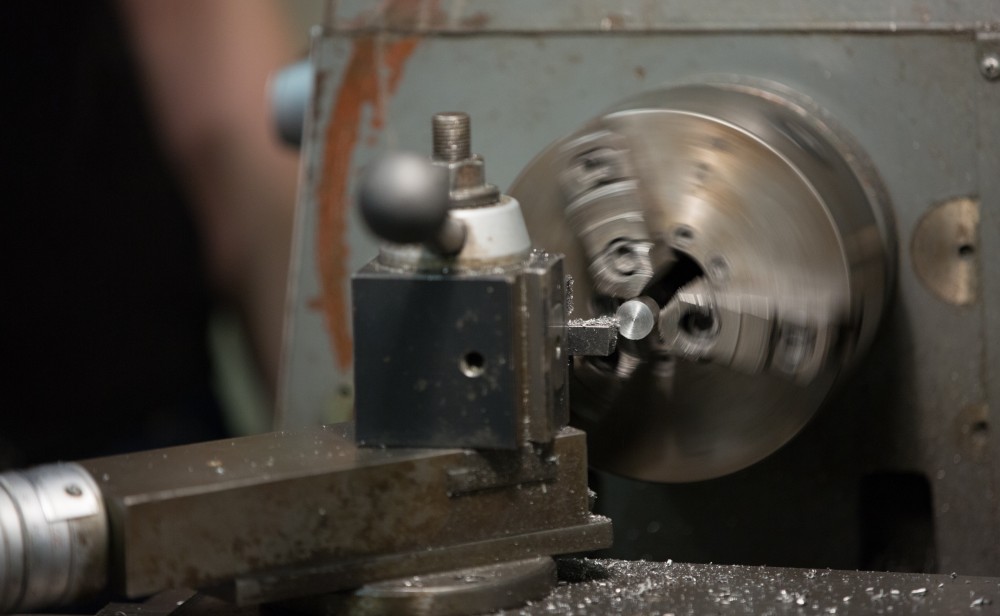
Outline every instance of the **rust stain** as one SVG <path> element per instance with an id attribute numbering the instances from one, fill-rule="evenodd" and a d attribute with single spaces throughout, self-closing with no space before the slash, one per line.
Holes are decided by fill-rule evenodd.
<path id="1" fill-rule="evenodd" d="M 462 26 L 467 29 L 474 30 L 480 30 L 490 23 L 491 19 L 490 14 L 480 11 L 463 18 L 461 21 Z"/>
<path id="2" fill-rule="evenodd" d="M 321 289 L 318 305 L 322 312 L 331 338 L 334 360 L 340 369 L 348 368 L 352 359 L 352 340 L 349 325 L 349 308 L 346 296 L 347 289 L 349 248 L 347 244 L 347 214 L 352 200 L 348 192 L 352 155 L 359 136 L 363 110 L 367 104 L 373 107 L 371 126 L 375 129 L 381 128 L 384 120 L 379 93 L 378 60 L 382 60 L 387 76 L 385 82 L 387 90 L 382 96 L 389 96 L 395 91 L 405 63 L 417 46 L 418 38 L 406 38 L 384 43 L 378 51 L 374 37 L 356 38 L 335 102 L 325 138 L 325 154 L 318 194 L 317 237 L 316 257 Z"/>
<path id="3" fill-rule="evenodd" d="M 453 16 L 441 9 L 441 0 L 385 0 L 372 10 L 358 16 L 351 21 L 351 28 L 357 30 L 369 29 L 380 30 L 393 30 L 403 32 L 415 32 L 434 30 L 457 31 L 476 31 L 485 28 L 492 20 L 491 14 L 481 10 L 471 14 Z"/>

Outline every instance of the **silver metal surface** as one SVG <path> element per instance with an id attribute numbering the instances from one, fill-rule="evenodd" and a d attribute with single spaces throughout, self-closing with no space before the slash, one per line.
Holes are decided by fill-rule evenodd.
<path id="1" fill-rule="evenodd" d="M 453 208 L 488 206 L 495 204 L 500 200 L 500 193 L 497 187 L 486 182 L 483 158 L 471 152 L 471 120 L 468 114 L 461 112 L 435 113 L 432 119 L 433 147 L 433 159 L 437 165 L 447 169 L 449 175 L 450 203 Z"/>
<path id="2" fill-rule="evenodd" d="M 358 192 L 358 201 L 362 217 L 373 232 L 386 241 L 401 244 L 422 242 L 439 244 L 442 240 L 464 239 L 464 233 L 457 238 L 448 233 L 447 225 L 449 205 L 448 178 L 446 170 L 434 165 L 425 158 L 415 154 L 398 153 L 388 155 L 374 162 L 366 172 Z M 461 242 L 456 246 L 443 246 L 447 252 L 457 252 L 461 247 Z"/>
<path id="3" fill-rule="evenodd" d="M 777 314 L 777 306 L 780 302 L 765 294 L 754 294 L 713 287 L 702 278 L 681 288 L 659 314 L 664 352 L 688 361 L 711 362 L 746 375 L 775 374 L 807 386 L 826 368 L 838 339 L 839 329 L 845 326 L 828 315 L 828 307 L 803 302 L 797 307 L 799 314 Z"/>
<path id="4" fill-rule="evenodd" d="M 659 307 L 652 299 L 644 297 L 630 300 L 624 303 L 618 308 L 616 315 L 620 335 L 629 340 L 641 340 L 650 334 L 656 325 L 659 311 Z"/>
<path id="5" fill-rule="evenodd" d="M 433 127 L 433 154 L 435 159 L 450 162 L 460 161 L 471 157 L 471 125 L 469 115 L 463 112 L 444 112 L 435 114 L 432 121 Z"/>
<path id="6" fill-rule="evenodd" d="M 535 241 L 546 249 L 565 253 L 584 316 L 596 316 L 606 292 L 594 278 L 594 252 L 559 229 L 563 218 L 578 207 L 551 178 L 565 165 L 565 154 L 591 134 L 616 136 L 637 180 L 634 196 L 569 224 L 575 232 L 613 220 L 617 211 L 642 223 L 652 241 L 651 254 L 673 255 L 656 259 L 657 279 L 640 287 L 665 307 L 659 316 L 663 351 L 684 360 L 669 377 L 673 385 L 644 383 L 632 371 L 619 387 L 606 384 L 622 374 L 577 370 L 573 399 L 579 422 L 590 431 L 594 465 L 636 478 L 663 481 L 695 481 L 734 472 L 770 454 L 797 433 L 822 402 L 840 373 L 856 361 L 872 341 L 891 288 L 896 248 L 878 178 L 846 136 L 840 135 L 821 109 L 779 86 L 738 81 L 652 92 L 624 102 L 536 157 L 510 191 L 521 200 Z M 616 397 L 601 396 L 600 391 L 616 391 Z"/>
<path id="7" fill-rule="evenodd" d="M 556 162 L 549 171 L 557 178 L 564 202 L 563 213 L 566 225 L 573 231 L 588 259 L 588 270 L 595 293 L 614 298 L 628 299 L 637 296 L 653 277 L 655 267 L 664 264 L 654 263 L 650 251 L 653 245 L 645 219 L 636 176 L 637 170 L 628 151 L 629 145 L 622 135 L 610 131 L 594 130 L 570 140 L 559 148 Z"/>
<path id="8" fill-rule="evenodd" d="M 910 250 L 914 270 L 927 289 L 939 298 L 949 303 L 960 306 L 973 304 L 979 298 L 979 266 L 980 258 L 977 253 L 979 244 L 980 202 L 971 198 L 958 198 L 934 205 L 924 216 L 915 229 Z"/>
<path id="9" fill-rule="evenodd" d="M 993 52 L 988 52 L 981 57 L 980 62 L 980 71 L 986 79 L 992 81 L 1000 78 L 1000 54 Z"/>
<path id="10" fill-rule="evenodd" d="M 1000 29 L 992 31 L 981 31 L 976 34 L 977 48 L 977 56 L 979 71 L 983 78 L 990 82 L 994 82 L 1000 79 Z"/>
<path id="11" fill-rule="evenodd" d="M 95 480 L 78 464 L 60 463 L 0 474 L 0 614 L 65 604 L 85 598 L 104 587 L 108 573 L 108 525 L 101 493 Z"/>

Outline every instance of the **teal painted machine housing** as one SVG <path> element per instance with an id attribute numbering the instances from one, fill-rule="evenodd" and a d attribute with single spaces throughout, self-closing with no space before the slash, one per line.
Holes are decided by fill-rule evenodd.
<path id="1" fill-rule="evenodd" d="M 386 147 L 428 152 L 430 115 L 447 108 L 468 111 L 474 120 L 473 150 L 488 154 L 492 181 L 505 189 L 538 152 L 620 100 L 668 85 L 700 82 L 724 74 L 776 81 L 817 101 L 870 155 L 889 193 L 899 245 L 895 299 L 869 354 L 846 386 L 799 436 L 765 461 L 729 477 L 687 485 L 654 485 L 598 475 L 600 511 L 614 518 L 618 534 L 614 555 L 740 563 L 845 568 L 869 566 L 871 541 L 860 517 L 871 506 L 865 478 L 888 473 L 914 474 L 926 481 L 935 569 L 982 575 L 1000 571 L 1000 463 L 1000 377 L 1000 141 L 1000 81 L 988 81 L 979 70 L 981 55 L 997 47 L 1000 7 L 989 0 L 947 3 L 798 0 L 794 2 L 736 3 L 697 0 L 658 1 L 423 1 L 415 2 L 334 2 L 313 47 L 318 82 L 306 126 L 279 409 L 282 428 L 324 423 L 349 417 L 353 403 L 350 337 L 349 290 L 349 275 L 377 254 L 376 240 L 365 231 L 351 201 L 359 169 Z M 981 205 L 981 216 L 973 255 L 980 276 L 976 302 L 961 307 L 941 300 L 926 288 L 912 267 L 911 242 L 918 223 L 931 207 L 955 198 L 973 198 Z"/>

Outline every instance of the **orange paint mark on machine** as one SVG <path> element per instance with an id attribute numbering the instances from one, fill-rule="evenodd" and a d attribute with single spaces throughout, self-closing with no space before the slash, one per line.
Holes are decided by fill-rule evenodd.
<path id="1" fill-rule="evenodd" d="M 365 105 L 373 106 L 371 125 L 375 129 L 381 128 L 383 121 L 382 99 L 395 91 L 405 63 L 417 46 L 418 38 L 408 38 L 381 43 L 370 37 L 355 40 L 334 105 L 325 137 L 324 159 L 318 193 L 316 255 L 321 291 L 318 301 L 331 339 L 334 361 L 339 369 L 345 369 L 351 365 L 353 350 L 349 323 L 350 309 L 347 299 L 347 286 L 349 278 L 348 212 L 352 199 L 348 191 L 353 152 L 358 141 Z M 385 70 L 384 92 L 379 92 L 379 69 Z"/>

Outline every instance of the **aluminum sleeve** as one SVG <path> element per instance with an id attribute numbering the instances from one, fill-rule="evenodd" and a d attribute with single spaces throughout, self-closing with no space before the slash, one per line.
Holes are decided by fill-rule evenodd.
<path id="1" fill-rule="evenodd" d="M 60 463 L 0 474 L 0 613 L 30 610 L 64 604 L 87 596 L 103 588 L 107 582 L 108 544 L 108 521 L 99 486 L 80 465 L 69 463 Z"/>

